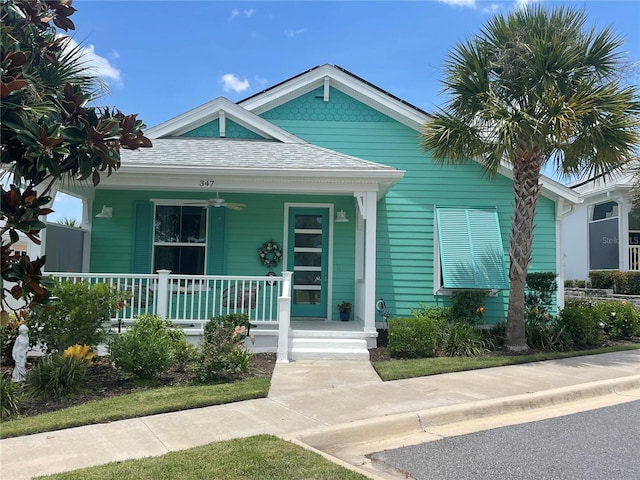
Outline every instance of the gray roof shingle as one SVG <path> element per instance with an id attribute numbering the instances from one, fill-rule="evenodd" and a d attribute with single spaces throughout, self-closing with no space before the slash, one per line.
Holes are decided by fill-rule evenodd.
<path id="1" fill-rule="evenodd" d="M 282 170 L 364 170 L 384 172 L 397 171 L 395 168 L 343 154 L 311 144 L 282 143 L 277 141 L 216 138 L 154 138 L 152 148 L 145 148 L 134 151 L 121 149 L 122 165 L 140 166 L 144 165 L 167 166 L 211 167 L 215 169 L 234 168 Z"/>

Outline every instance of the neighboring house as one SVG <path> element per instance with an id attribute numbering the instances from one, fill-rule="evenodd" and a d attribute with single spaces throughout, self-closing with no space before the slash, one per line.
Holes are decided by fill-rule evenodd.
<path id="1" fill-rule="evenodd" d="M 562 232 L 565 272 L 565 278 L 569 280 L 586 280 L 590 270 L 640 271 L 640 211 L 632 205 L 631 192 L 634 182 L 633 167 L 606 178 L 600 177 L 574 183 L 571 188 L 583 198 L 583 203 L 576 205 L 574 211 L 564 219 Z"/>
<path id="2" fill-rule="evenodd" d="M 438 165 L 420 148 L 420 130 L 429 116 L 419 109 L 339 67 L 324 64 L 237 103 L 221 97 L 148 130 L 154 148 L 122 152 L 122 167 L 111 177 L 104 176 L 96 189 L 69 184 L 64 191 L 84 198 L 85 213 L 82 227 L 89 229 L 84 270 L 133 292 L 131 313 L 149 307 L 196 332 L 209 315 L 238 309 L 250 313 L 259 348 L 279 350 L 279 360 L 307 355 L 363 357 L 374 344 L 381 321 L 374 306 L 380 297 L 394 316 L 408 315 L 421 305 L 449 305 L 452 288 L 479 288 L 493 291 L 487 300 L 485 320 L 490 323 L 505 319 L 508 296 L 508 251 L 513 202 L 511 172 L 506 167 L 490 180 L 477 162 L 459 166 Z M 572 191 L 547 178 L 543 178 L 530 271 L 555 271 L 563 282 L 558 226 L 562 215 L 578 198 Z M 282 260 L 275 269 L 262 264 L 257 251 L 270 240 L 282 247 Z M 341 323 L 336 305 L 344 300 L 354 304 L 352 321 Z M 172 278 L 161 280 L 155 272 L 162 269 L 172 270 Z M 271 259 L 276 252 L 266 249 L 262 252 Z M 294 272 L 290 289 L 286 273 Z M 271 269 L 277 276 L 265 277 Z"/>

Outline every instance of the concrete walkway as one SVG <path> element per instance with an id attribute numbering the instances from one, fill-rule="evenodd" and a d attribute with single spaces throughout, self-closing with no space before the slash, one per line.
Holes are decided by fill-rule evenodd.
<path id="1" fill-rule="evenodd" d="M 640 350 L 448 374 L 382 383 L 368 361 L 300 361 L 276 365 L 268 398 L 133 419 L 9 439 L 0 441 L 1 479 L 21 479 L 132 458 L 161 455 L 169 451 L 184 449 L 217 441 L 265 433 L 282 436 L 353 466 L 364 453 L 377 451 L 384 446 L 427 440 L 428 429 L 444 425 L 507 413 L 523 414 L 532 409 L 548 406 L 556 406 L 575 400 L 613 395 L 621 401 L 640 399 Z M 382 479 L 369 471 L 368 476 Z"/>

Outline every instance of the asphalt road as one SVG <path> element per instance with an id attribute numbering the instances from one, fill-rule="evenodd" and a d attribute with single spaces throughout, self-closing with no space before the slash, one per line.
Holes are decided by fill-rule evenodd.
<path id="1" fill-rule="evenodd" d="M 551 419 L 458 436 L 375 454 L 373 458 L 408 474 L 416 480 L 446 480 L 497 479 L 518 480 L 522 479 L 549 480 L 640 480 L 640 400 L 629 403 Z"/>

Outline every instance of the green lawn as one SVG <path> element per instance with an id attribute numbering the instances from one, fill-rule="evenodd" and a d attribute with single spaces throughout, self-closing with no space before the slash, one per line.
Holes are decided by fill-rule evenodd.
<path id="1" fill-rule="evenodd" d="M 280 480 L 315 479 L 362 479 L 366 477 L 332 463 L 321 456 L 273 436 L 261 435 L 253 437 L 213 443 L 205 446 L 167 454 L 163 456 L 114 463 L 40 478 L 63 479 L 119 479 L 123 478 L 150 479 L 257 479 L 276 478 Z M 269 388 L 269 380 L 264 378 L 252 378 L 229 384 L 159 388 L 92 402 L 51 413 L 3 422 L 0 437 L 4 438 L 173 411 L 265 397 Z M 581 351 L 544 353 L 514 356 L 447 357 L 373 362 L 374 367 L 383 380 L 392 380 L 460 371 L 620 351 L 640 348 L 640 343 Z"/>
<path id="2" fill-rule="evenodd" d="M 0 438 L 7 438 L 91 424 L 100 423 L 188 409 L 266 397 L 269 387 L 269 378 L 251 378 L 227 384 L 196 386 L 168 387 L 152 389 L 102 400 L 91 401 L 84 404 L 36 416 L 20 418 L 2 423 L 0 431 Z"/>
<path id="3" fill-rule="evenodd" d="M 224 480 L 263 480 L 267 479 L 288 480 L 364 480 L 366 477 L 337 465 L 317 454 L 273 436 L 261 435 L 252 437 L 208 444 L 204 446 L 176 452 L 171 452 L 162 456 L 114 463 L 38 478 L 79 480 L 118 480 L 125 479 L 148 480 L 178 479 L 183 480 L 209 479 Z"/>
<path id="4" fill-rule="evenodd" d="M 524 355 L 517 355 L 466 357 L 441 357 L 382 361 L 373 363 L 374 368 L 378 374 L 384 381 L 388 381 L 447 373 L 470 370 L 519 364 L 547 360 L 551 360 L 606 353 L 625 350 L 640 349 L 640 344 L 630 344 L 579 351 L 559 352 L 547 352 Z"/>

